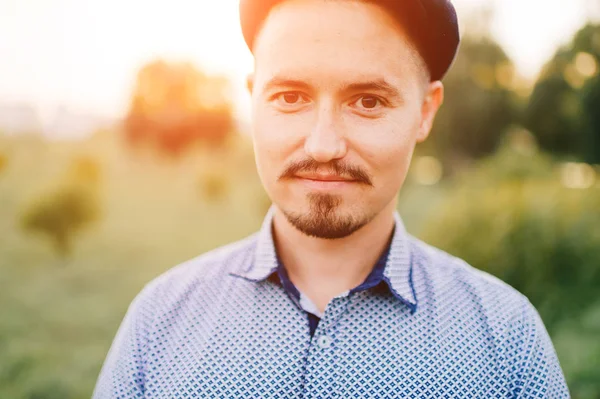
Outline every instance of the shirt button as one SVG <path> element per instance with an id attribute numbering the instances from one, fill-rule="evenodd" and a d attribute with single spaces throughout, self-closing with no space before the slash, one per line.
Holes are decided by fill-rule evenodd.
<path id="1" fill-rule="evenodd" d="M 317 342 L 320 347 L 324 349 L 326 349 L 330 347 L 332 343 L 332 339 L 330 337 L 326 336 L 320 336 Z"/>

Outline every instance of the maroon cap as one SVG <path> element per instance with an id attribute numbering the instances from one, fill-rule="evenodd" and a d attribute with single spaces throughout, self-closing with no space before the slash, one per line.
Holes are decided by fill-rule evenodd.
<path id="1" fill-rule="evenodd" d="M 432 81 L 441 79 L 445 75 L 452 63 L 457 52 L 460 40 L 456 11 L 450 0 L 362 0 L 366 2 L 380 5 L 386 10 L 403 26 L 427 65 Z M 240 0 L 240 19 L 243 36 L 250 50 L 253 51 L 254 39 L 272 7 L 286 0 Z"/>

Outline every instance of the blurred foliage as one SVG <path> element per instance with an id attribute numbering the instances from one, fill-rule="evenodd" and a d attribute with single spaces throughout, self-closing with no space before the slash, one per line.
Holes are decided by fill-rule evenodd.
<path id="1" fill-rule="evenodd" d="M 213 202 L 219 201 L 224 199 L 227 195 L 229 187 L 227 176 L 214 172 L 203 172 L 200 177 L 200 182 L 201 194 L 203 198 L 208 201 Z"/>
<path id="2" fill-rule="evenodd" d="M 0 174 L 2 173 L 4 169 L 8 166 L 8 156 L 5 154 L 1 152 L 0 153 Z"/>
<path id="3" fill-rule="evenodd" d="M 491 156 L 480 160 L 470 168 L 464 170 L 457 175 L 458 180 L 462 179 L 473 185 L 486 184 L 494 185 L 498 182 L 507 182 L 537 180 L 548 180 L 556 178 L 555 162 L 552 157 L 547 154 L 539 152 L 538 145 L 532 133 L 519 126 L 511 126 L 502 137 L 499 142 L 499 146 L 496 152 Z"/>
<path id="4" fill-rule="evenodd" d="M 592 163 L 600 163 L 600 77 L 600 73 L 597 73 L 596 77 L 588 82 L 582 90 L 582 95 L 581 99 L 583 115 L 583 131 L 584 131 L 582 159 Z M 597 56 L 597 65 L 600 65 L 600 56 Z M 600 39 L 600 28 L 597 35 Z M 600 54 L 600 44 L 598 51 Z"/>
<path id="5" fill-rule="evenodd" d="M 524 125 L 533 132 L 544 150 L 557 154 L 574 157 L 592 163 L 600 163 L 600 117 L 598 111 L 600 107 L 600 25 L 588 24 L 577 33 L 570 44 L 558 50 L 554 56 L 544 68 L 531 96 L 525 111 Z"/>
<path id="6" fill-rule="evenodd" d="M 597 111 L 600 107 L 600 25 L 588 24 L 580 30 L 569 45 L 559 49 L 550 62 L 546 65 L 526 102 L 523 97 L 528 95 L 528 84 L 518 74 L 513 64 L 499 45 L 494 41 L 483 23 L 479 23 L 480 27 L 478 35 L 468 35 L 463 38 L 456 60 L 444 80 L 445 92 L 445 101 L 437 116 L 430 138 L 418 148 L 418 153 L 436 156 L 442 161 L 446 175 L 452 175 L 471 161 L 490 154 L 495 150 L 504 131 L 512 125 L 522 124 L 534 134 L 542 149 L 549 152 L 592 163 L 600 163 L 600 115 Z"/>
<path id="7" fill-rule="evenodd" d="M 77 158 L 72 163 L 68 171 L 65 182 L 60 183 L 58 187 L 36 198 L 21 215 L 21 223 L 24 230 L 45 234 L 51 240 L 58 255 L 64 258 L 71 254 L 73 247 L 73 239 L 78 232 L 93 222 L 99 219 L 100 213 L 100 201 L 98 195 L 98 187 L 100 176 L 100 169 L 97 163 L 89 158 Z"/>
<path id="8" fill-rule="evenodd" d="M 149 145 L 168 155 L 177 156 L 196 142 L 201 141 L 219 145 L 231 134 L 234 127 L 232 104 L 229 81 L 223 77 L 206 75 L 189 63 L 180 64 L 156 61 L 146 65 L 139 71 L 125 123 L 125 137 L 131 146 Z"/>
<path id="9" fill-rule="evenodd" d="M 451 173 L 465 160 L 480 158 L 493 152 L 505 130 L 517 120 L 517 108 L 513 86 L 516 80 L 516 73 L 513 65 L 499 45 L 486 35 L 479 38 L 467 37 L 463 38 L 458 55 L 451 69 L 443 81 L 445 88 L 445 102 L 438 113 L 430 136 L 427 141 L 420 146 L 419 151 L 434 155 L 442 161 L 447 172 Z"/>
<path id="10" fill-rule="evenodd" d="M 251 143 L 247 136 L 232 135 L 219 148 L 195 146 L 171 162 L 152 156 L 134 157 L 122 141 L 122 131 L 101 131 L 86 140 L 62 142 L 41 141 L 19 136 L 0 136 L 0 147 L 10 152 L 10 165 L 0 177 L 0 348 L 0 398 L 20 399 L 41 398 L 89 398 L 107 351 L 129 303 L 149 280 L 177 264 L 218 246 L 249 235 L 258 228 L 265 214 L 263 203 L 264 193 L 255 170 Z M 76 244 L 67 262 L 57 261 L 55 251 L 46 241 L 33 239 L 21 226 L 20 216 L 24 205 L 50 202 L 57 205 L 41 207 L 54 210 L 42 213 L 68 218 L 70 227 L 76 225 L 69 213 L 87 214 L 88 199 L 101 202 L 101 223 L 89 221 L 84 235 L 72 230 L 72 242 Z M 199 193 L 199 179 L 208 176 L 228 182 L 220 200 L 209 200 Z M 66 191 L 83 200 L 76 205 L 64 206 L 65 200 L 52 200 Z"/>
<path id="11" fill-rule="evenodd" d="M 581 340 L 589 335 L 594 343 L 582 348 L 570 348 L 573 361 L 562 363 L 574 398 L 597 398 L 600 393 L 600 370 L 597 366 L 600 358 L 600 299 L 597 294 L 600 283 L 600 183 L 585 189 L 569 189 L 564 186 L 556 167 L 549 157 L 535 152 L 524 152 L 519 141 L 525 133 L 521 132 L 508 138 L 494 156 L 479 162 L 474 169 L 457 176 L 453 188 L 448 192 L 444 202 L 437 207 L 426 221 L 421 236 L 429 243 L 465 260 L 476 267 L 495 275 L 527 296 L 540 313 L 550 334 L 554 337 L 576 334 Z M 594 313 L 594 321 L 584 322 L 590 313 Z"/>

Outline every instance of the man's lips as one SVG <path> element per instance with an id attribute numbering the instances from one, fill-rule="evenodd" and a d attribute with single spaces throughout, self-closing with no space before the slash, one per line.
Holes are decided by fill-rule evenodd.
<path id="1" fill-rule="evenodd" d="M 351 179 L 344 178 L 340 176 L 336 175 L 327 175 L 309 174 L 303 175 L 305 174 L 299 174 L 301 175 L 296 175 L 297 178 L 314 181 L 321 182 L 347 182 L 345 183 L 355 182 L 355 180 Z"/>
<path id="2" fill-rule="evenodd" d="M 359 181 L 351 179 L 347 179 L 338 175 L 326 175 L 304 174 L 294 176 L 301 184 L 310 189 L 319 191 L 342 190 L 354 186 Z"/>
<path id="3" fill-rule="evenodd" d="M 304 160 L 293 163 L 286 167 L 279 177 L 279 180 L 289 179 L 305 183 L 317 183 L 323 186 L 331 187 L 335 184 L 342 186 L 354 186 L 357 184 L 372 186 L 371 178 L 367 172 L 360 167 L 347 164 L 336 160 L 324 165 L 309 158 Z"/>

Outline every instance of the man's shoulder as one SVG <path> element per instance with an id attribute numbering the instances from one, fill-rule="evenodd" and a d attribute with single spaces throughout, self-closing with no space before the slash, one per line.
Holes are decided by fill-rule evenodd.
<path id="1" fill-rule="evenodd" d="M 486 361 L 492 361 L 498 372 L 506 376 L 507 386 L 517 396 L 534 388 L 539 392 L 547 392 L 551 398 L 568 397 L 568 393 L 552 343 L 543 322 L 535 308 L 523 294 L 499 279 L 470 265 L 465 261 L 419 240 L 410 238 L 413 260 L 413 273 L 419 306 L 423 305 L 425 317 L 434 317 L 434 325 L 440 326 L 439 333 L 451 348 L 459 349 L 458 356 L 468 352 L 473 353 L 475 359 L 483 359 L 487 353 Z"/>
<path id="2" fill-rule="evenodd" d="M 242 268 L 247 267 L 252 260 L 257 239 L 257 232 L 243 239 L 216 248 L 175 266 L 158 277 L 154 281 L 159 284 L 166 284 L 199 279 L 205 280 L 217 278 L 239 270 Z"/>
<path id="3" fill-rule="evenodd" d="M 475 331 L 482 329 L 488 332 L 495 342 L 500 346 L 513 344 L 515 340 L 530 343 L 547 334 L 537 311 L 526 296 L 500 279 L 474 267 L 463 260 L 417 239 L 411 239 L 413 259 L 413 280 L 419 302 L 419 295 L 424 301 L 423 305 L 440 319 L 459 321 L 462 331 L 470 327 Z"/>
<path id="4" fill-rule="evenodd" d="M 193 292 L 202 292 L 208 288 L 217 289 L 232 272 L 237 272 L 249 266 L 252 261 L 257 239 L 256 233 L 243 239 L 214 249 L 173 267 L 147 283 L 134 301 L 154 308 L 160 304 L 166 305 L 170 302 L 176 302 Z"/>
<path id="5" fill-rule="evenodd" d="M 496 277 L 471 265 L 464 260 L 411 236 L 411 246 L 413 257 L 413 263 L 418 270 L 414 273 L 415 285 L 429 285 L 436 290 L 436 296 L 449 296 L 445 300 L 455 302 L 459 300 L 468 301 L 488 312 L 497 313 L 510 313 L 514 315 L 535 310 L 527 298 L 513 287 Z M 477 265 L 484 268 L 486 265 Z"/>

